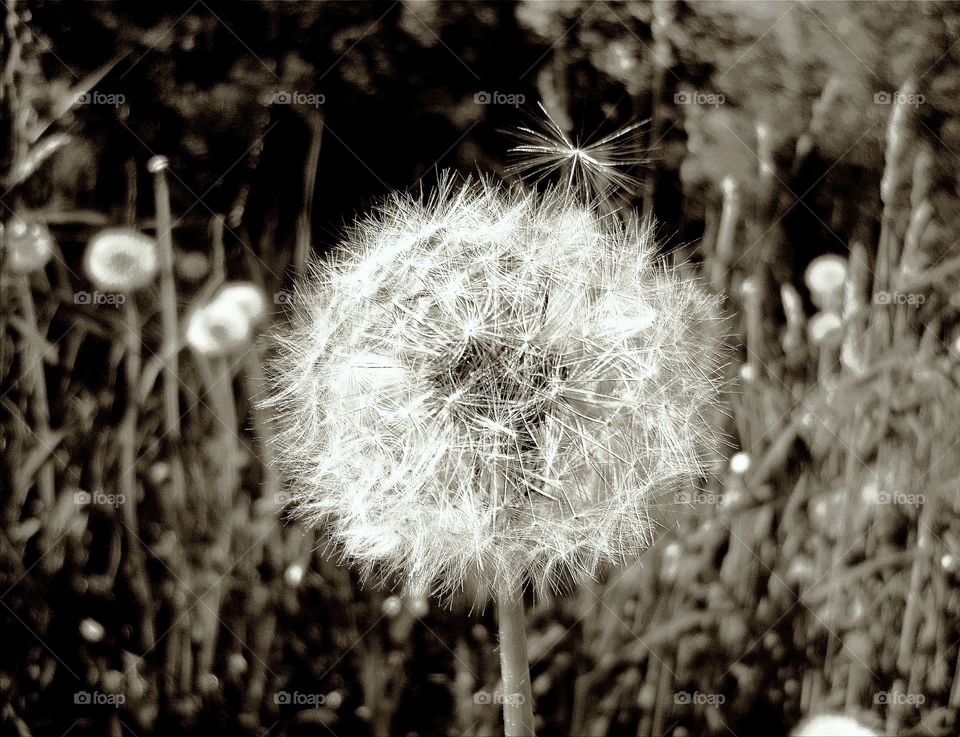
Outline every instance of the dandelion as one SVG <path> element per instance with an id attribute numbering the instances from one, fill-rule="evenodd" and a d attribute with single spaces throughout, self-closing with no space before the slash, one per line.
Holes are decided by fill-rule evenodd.
<path id="1" fill-rule="evenodd" d="M 792 733 L 793 737 L 877 737 L 877 733 L 850 717 L 844 715 L 825 714 L 814 717 L 803 723 Z"/>
<path id="2" fill-rule="evenodd" d="M 198 354 L 214 357 L 230 354 L 245 348 L 252 340 L 255 327 L 267 317 L 267 300 L 262 290 L 251 282 L 235 281 L 225 284 L 209 302 L 195 309 L 188 319 L 187 342 Z"/>
<path id="3" fill-rule="evenodd" d="M 0 233 L 3 237 L 5 266 L 13 274 L 27 274 L 43 268 L 52 259 L 54 240 L 47 226 L 43 222 L 27 220 L 14 216 Z"/>
<path id="4" fill-rule="evenodd" d="M 126 292 L 140 289 L 152 282 L 158 271 L 158 255 L 155 241 L 142 233 L 129 228 L 108 228 L 97 233 L 88 245 L 85 253 L 84 264 L 85 273 L 93 284 L 104 291 L 119 292 Z"/>
<path id="5" fill-rule="evenodd" d="M 186 333 L 186 340 L 189 346 L 200 355 L 211 357 L 219 357 L 234 353 L 248 346 L 253 336 L 253 326 L 249 317 L 240 305 L 232 301 L 215 299 L 198 307 L 188 317 Z"/>
<path id="6" fill-rule="evenodd" d="M 367 575 L 398 576 L 412 592 L 452 593 L 470 583 L 486 593 L 521 590 L 530 584 L 541 595 L 597 574 L 604 564 L 623 562 L 644 550 L 654 537 L 649 511 L 664 490 L 705 472 L 700 450 L 709 433 L 702 415 L 715 398 L 714 345 L 704 329 L 715 313 L 713 300 L 654 261 L 649 233 L 601 220 L 568 199 L 504 190 L 486 182 L 457 187 L 447 180 L 429 202 L 397 197 L 375 217 L 359 223 L 337 259 L 315 268 L 315 286 L 305 286 L 291 333 L 282 340 L 273 368 L 282 434 L 277 451 L 293 482 L 296 514 L 311 521 L 327 524 L 341 553 Z"/>
<path id="7" fill-rule="evenodd" d="M 526 717 L 506 716 L 508 735 L 533 732 L 520 592 L 529 587 L 541 596 L 598 575 L 605 566 L 630 560 L 651 545 L 655 532 L 651 514 L 659 499 L 706 472 L 706 445 L 712 437 L 705 418 L 717 395 L 715 300 L 654 259 L 650 230 L 599 216 L 565 191 L 528 192 L 483 181 L 457 184 L 447 176 L 430 199 L 398 195 L 353 228 L 336 257 L 312 266 L 312 279 L 300 286 L 289 331 L 282 335 L 270 365 L 278 424 L 277 457 L 292 486 L 294 515 L 327 528 L 333 546 L 367 578 L 399 582 L 411 597 L 467 591 L 496 597 L 499 608 L 504 691 L 526 698 Z"/>
<path id="8" fill-rule="evenodd" d="M 261 322 L 267 315 L 267 299 L 262 289 L 251 282 L 236 281 L 225 284 L 214 297 L 214 301 L 220 301 L 235 305 L 254 324 Z"/>
<path id="9" fill-rule="evenodd" d="M 804 275 L 805 282 L 810 292 L 811 300 L 817 308 L 824 311 L 841 312 L 848 269 L 846 259 L 836 254 L 824 254 L 813 259 L 808 266 Z"/>

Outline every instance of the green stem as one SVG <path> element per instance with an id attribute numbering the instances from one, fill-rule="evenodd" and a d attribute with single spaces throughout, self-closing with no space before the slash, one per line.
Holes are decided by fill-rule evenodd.
<path id="1" fill-rule="evenodd" d="M 501 660 L 501 672 L 504 718 L 504 728 L 506 737 L 534 737 L 534 727 L 533 706 L 527 652 L 522 591 L 514 594 L 502 594 L 497 598 Z"/>

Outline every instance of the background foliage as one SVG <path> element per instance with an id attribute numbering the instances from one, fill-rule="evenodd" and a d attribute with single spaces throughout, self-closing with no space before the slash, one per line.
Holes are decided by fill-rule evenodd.
<path id="1" fill-rule="evenodd" d="M 57 239 L 58 257 L 25 285 L 5 273 L 2 285 L 0 619 L 0 733 L 13 735 L 194 734 L 489 734 L 498 732 L 497 663 L 492 615 L 360 589 L 348 571 L 325 559 L 316 534 L 275 521 L 284 496 L 268 466 L 257 409 L 259 350 L 215 368 L 228 380 L 211 386 L 194 356 L 181 355 L 181 433 L 175 443 L 163 432 L 161 393 L 150 380 L 132 381 L 119 311 L 77 302 L 84 244 L 100 226 L 127 222 L 154 231 L 154 187 L 145 165 L 156 153 L 169 157 L 180 315 L 224 278 L 253 280 L 274 296 L 277 322 L 307 246 L 321 253 L 335 246 L 340 228 L 390 189 L 429 188 L 440 168 L 503 173 L 506 136 L 540 101 L 571 131 L 585 136 L 643 118 L 650 158 L 631 197 L 637 210 L 657 218 L 664 247 L 728 297 L 734 348 L 726 456 L 746 452 L 750 468 L 736 472 L 718 457 L 717 473 L 692 500 L 663 500 L 672 523 L 645 560 L 563 600 L 539 603 L 530 611 L 530 651 L 540 734 L 723 734 L 784 733 L 808 712 L 845 709 L 892 733 L 954 734 L 960 705 L 956 453 L 960 420 L 956 343 L 960 50 L 956 4 L 791 2 L 233 3 L 7 3 L 3 13 L 3 213 L 45 222 Z M 804 325 L 816 310 L 802 278 L 808 262 L 827 251 L 849 258 L 841 332 L 826 339 Z M 135 299 L 143 324 L 143 377 L 162 364 L 158 293 L 145 291 Z M 118 447 L 136 447 L 136 513 L 81 496 L 121 494 Z M 123 705 L 78 703 L 77 693 L 123 694 Z M 172 478 L 176 463 L 184 466 L 186 494 L 177 499 Z M 483 93 L 513 96 L 524 104 L 483 104 Z M 46 413 L 36 399 L 42 383 L 50 400 Z M 123 420 L 133 405 L 139 418 L 133 430 Z"/>

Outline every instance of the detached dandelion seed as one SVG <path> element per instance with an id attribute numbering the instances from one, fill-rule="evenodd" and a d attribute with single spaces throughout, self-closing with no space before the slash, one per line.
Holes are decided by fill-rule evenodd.
<path id="1" fill-rule="evenodd" d="M 605 203 L 612 197 L 617 201 L 631 194 L 638 180 L 630 173 L 636 166 L 647 161 L 639 140 L 639 132 L 645 123 L 636 123 L 622 128 L 593 142 L 585 143 L 571 139 L 541 106 L 544 118 L 531 126 L 520 127 L 516 135 L 520 143 L 509 152 L 516 162 L 508 168 L 507 173 L 537 182 L 559 175 L 559 187 L 589 202 Z"/>

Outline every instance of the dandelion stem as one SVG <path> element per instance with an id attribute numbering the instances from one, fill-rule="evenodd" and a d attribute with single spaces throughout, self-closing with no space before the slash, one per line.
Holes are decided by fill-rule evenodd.
<path id="1" fill-rule="evenodd" d="M 532 706 L 532 699 L 526 641 L 522 592 L 503 593 L 498 596 L 497 603 L 501 658 L 501 673 L 503 697 L 504 725 L 506 737 L 532 737 L 534 733 L 534 720 Z"/>
<path id="2" fill-rule="evenodd" d="M 154 189 L 157 224 L 157 240 L 159 251 L 161 290 L 161 313 L 163 334 L 164 412 L 164 434 L 172 447 L 179 448 L 180 430 L 178 352 L 178 330 L 176 296 L 176 288 L 173 273 L 172 227 L 168 186 L 165 172 L 169 165 L 165 157 L 155 156 L 148 163 L 148 169 L 156 176 Z M 182 502 L 185 496 L 185 482 L 179 457 L 175 453 L 171 460 L 173 495 L 175 501 Z"/>

